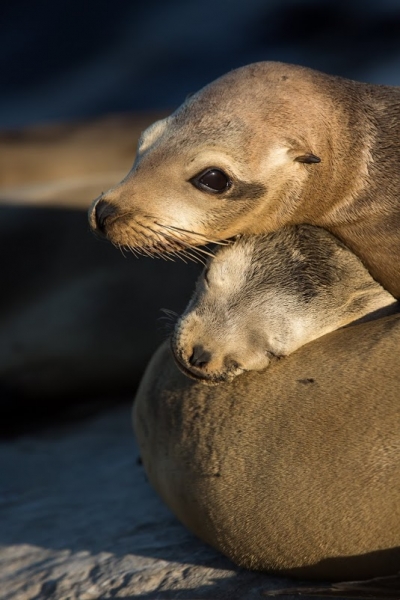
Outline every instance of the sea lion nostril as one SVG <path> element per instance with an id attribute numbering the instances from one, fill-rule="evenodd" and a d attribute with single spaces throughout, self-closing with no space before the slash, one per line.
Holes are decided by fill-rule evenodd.
<path id="1" fill-rule="evenodd" d="M 95 219 L 97 228 L 104 234 L 106 221 L 109 217 L 113 216 L 116 212 L 116 207 L 109 203 L 104 200 L 100 200 L 95 207 Z"/>
<path id="2" fill-rule="evenodd" d="M 233 371 L 241 368 L 241 366 L 238 361 L 232 358 L 228 357 L 227 356 L 224 360 L 224 364 L 226 368 Z"/>
<path id="3" fill-rule="evenodd" d="M 211 353 L 204 349 L 203 345 L 197 345 L 193 347 L 192 354 L 189 359 L 189 363 L 194 367 L 200 368 L 204 368 L 210 362 L 211 358 Z"/>

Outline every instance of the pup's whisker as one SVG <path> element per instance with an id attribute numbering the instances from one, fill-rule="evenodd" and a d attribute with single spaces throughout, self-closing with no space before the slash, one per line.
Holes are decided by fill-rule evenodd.
<path id="1" fill-rule="evenodd" d="M 173 323 L 174 324 L 175 324 L 179 317 L 178 313 L 170 309 L 164 308 L 160 309 L 163 314 L 159 319 L 163 319 Z"/>
<path id="2" fill-rule="evenodd" d="M 220 245 L 229 245 L 231 242 L 228 240 L 216 240 L 208 238 L 202 234 L 194 231 L 188 230 L 171 225 L 164 225 L 160 223 L 156 222 L 156 225 L 168 229 L 177 231 L 177 232 L 186 234 L 189 236 L 193 236 L 201 238 L 206 244 L 209 243 Z"/>

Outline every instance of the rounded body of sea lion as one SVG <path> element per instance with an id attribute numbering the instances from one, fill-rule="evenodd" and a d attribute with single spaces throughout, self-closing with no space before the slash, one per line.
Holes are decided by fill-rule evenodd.
<path id="1" fill-rule="evenodd" d="M 297 577 L 341 580 L 368 578 L 397 572 L 400 564 L 400 372 L 398 354 L 400 343 L 400 314 L 344 328 L 304 346 L 284 360 L 275 360 L 266 371 L 246 373 L 218 387 L 209 387 L 184 376 L 175 365 L 167 342 L 160 348 L 149 365 L 137 394 L 134 406 L 134 427 L 148 479 L 177 517 L 198 536 L 244 567 L 281 573 Z"/>
<path id="2" fill-rule="evenodd" d="M 249 568 L 281 572 L 305 578 L 355 579 L 397 572 L 400 558 L 400 437 L 400 370 L 397 357 L 400 340 L 400 314 L 348 326 L 327 335 L 322 334 L 353 321 L 399 310 L 392 296 L 374 281 L 358 259 L 324 229 L 305 226 L 286 227 L 272 234 L 242 237 L 217 252 L 200 277 L 193 298 L 177 324 L 172 340 L 173 358 L 167 344 L 153 357 L 138 391 L 134 411 L 135 429 L 148 478 L 169 506 L 188 528 L 239 564 Z M 186 378 L 177 369 L 174 360 L 183 372 L 198 381 Z M 217 388 L 201 384 L 224 382 Z M 280 361 L 273 355 L 290 354 Z"/>
<path id="3" fill-rule="evenodd" d="M 211 240 L 221 240 L 240 234 L 255 234 L 274 231 L 285 225 L 306 223 L 323 227 L 333 233 L 361 259 L 375 279 L 396 297 L 400 298 L 400 261 L 395 258 L 400 251 L 400 88 L 366 84 L 328 75 L 302 67 L 272 62 L 252 64 L 228 73 L 191 97 L 171 116 L 155 123 L 142 134 L 135 163 L 122 182 L 95 201 L 89 213 L 91 228 L 102 233 L 116 245 L 153 254 L 186 252 Z"/>

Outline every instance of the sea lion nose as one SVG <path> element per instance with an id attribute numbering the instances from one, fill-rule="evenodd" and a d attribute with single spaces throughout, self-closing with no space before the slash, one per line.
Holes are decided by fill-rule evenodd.
<path id="1" fill-rule="evenodd" d="M 96 228 L 102 233 L 105 233 L 106 223 L 107 219 L 115 215 L 117 210 L 115 206 L 104 200 L 100 200 L 95 204 L 94 209 L 94 219 Z"/>
<path id="2" fill-rule="evenodd" d="M 207 365 L 211 360 L 212 356 L 210 352 L 204 349 L 203 345 L 195 345 L 193 349 L 192 353 L 189 359 L 189 363 L 194 367 L 201 369 L 207 366 Z"/>

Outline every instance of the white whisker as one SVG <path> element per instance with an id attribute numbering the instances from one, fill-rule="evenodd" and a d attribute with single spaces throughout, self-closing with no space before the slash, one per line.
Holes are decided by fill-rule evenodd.
<path id="1" fill-rule="evenodd" d="M 161 227 L 179 232 L 185 234 L 189 236 L 193 236 L 201 238 L 206 243 L 211 243 L 219 245 L 229 245 L 231 242 L 228 240 L 216 240 L 208 238 L 202 234 L 194 231 L 188 230 L 171 225 L 164 225 L 160 223 L 156 222 L 156 226 L 157 225 Z"/>

